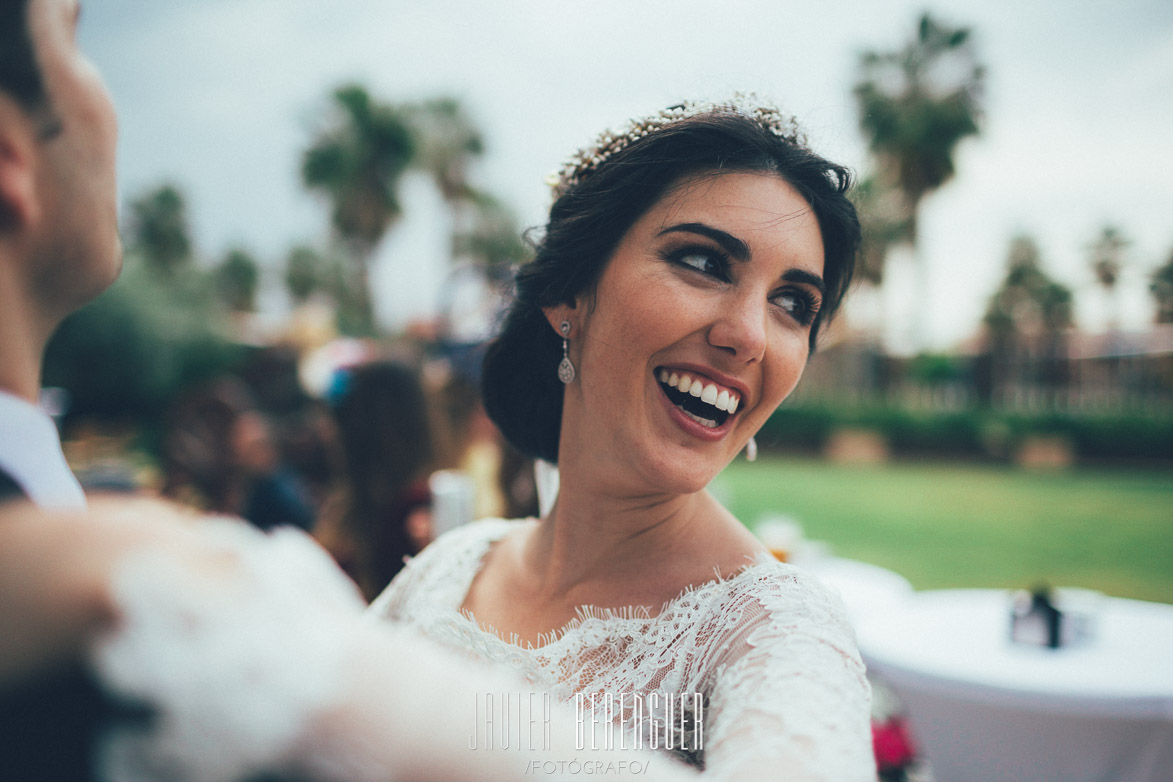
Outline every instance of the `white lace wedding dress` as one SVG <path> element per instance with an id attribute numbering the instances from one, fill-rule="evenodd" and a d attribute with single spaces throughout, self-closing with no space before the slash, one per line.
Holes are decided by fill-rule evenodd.
<path id="1" fill-rule="evenodd" d="M 689 589 L 654 614 L 646 610 L 582 608 L 577 620 L 535 646 L 523 646 L 481 626 L 459 608 L 489 549 L 518 525 L 539 522 L 495 520 L 475 522 L 441 537 L 412 560 L 370 608 L 372 614 L 416 629 L 441 644 L 506 666 L 563 702 L 594 694 L 596 704 L 625 695 L 664 705 L 670 696 L 702 695 L 701 717 L 690 713 L 687 727 L 703 735 L 678 737 L 675 744 L 700 750 L 681 753 L 709 779 L 872 782 L 875 778 L 869 723 L 870 688 L 841 601 L 801 570 L 765 557 L 723 580 L 715 580 Z M 652 721 L 652 708 L 635 731 L 642 734 L 663 729 Z"/>

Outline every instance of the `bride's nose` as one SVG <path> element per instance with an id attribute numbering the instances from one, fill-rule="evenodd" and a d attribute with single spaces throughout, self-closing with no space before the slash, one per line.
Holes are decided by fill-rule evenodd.
<path id="1" fill-rule="evenodd" d="M 768 314 L 766 301 L 759 302 L 748 296 L 741 296 L 719 308 L 709 329 L 708 340 L 710 344 L 732 354 L 738 361 L 749 363 L 761 360 L 766 350 L 768 334 L 767 325 Z"/>

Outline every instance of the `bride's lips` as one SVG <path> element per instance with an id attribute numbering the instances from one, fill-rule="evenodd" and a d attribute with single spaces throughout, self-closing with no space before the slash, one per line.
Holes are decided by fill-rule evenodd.
<path id="1" fill-rule="evenodd" d="M 744 401 L 747 395 L 745 387 L 738 381 L 708 368 L 692 365 L 665 365 L 656 368 L 653 373 L 660 390 L 660 396 L 670 417 L 679 426 L 689 434 L 707 441 L 721 440 L 733 427 L 735 418 L 739 409 L 744 409 Z"/>

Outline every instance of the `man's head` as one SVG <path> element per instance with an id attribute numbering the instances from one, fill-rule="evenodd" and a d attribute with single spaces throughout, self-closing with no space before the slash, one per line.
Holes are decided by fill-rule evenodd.
<path id="1" fill-rule="evenodd" d="M 115 160 L 117 124 L 112 102 L 98 73 L 76 46 L 75 31 L 80 9 L 77 0 L 0 0 L 0 264 L 6 265 L 3 278 L 30 300 L 32 316 L 44 322 L 31 326 L 53 328 L 60 319 L 110 285 L 120 269 L 121 247 L 118 235 Z"/>
<path id="2" fill-rule="evenodd" d="M 0 0 L 0 91 L 8 95 L 26 109 L 32 111 L 44 105 L 44 87 L 36 61 L 27 21 L 29 0 Z"/>

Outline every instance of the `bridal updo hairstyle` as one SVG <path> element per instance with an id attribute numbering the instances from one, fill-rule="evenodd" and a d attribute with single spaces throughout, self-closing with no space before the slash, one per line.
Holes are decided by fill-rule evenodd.
<path id="1" fill-rule="evenodd" d="M 823 276 L 828 289 L 809 333 L 812 354 L 821 325 L 830 320 L 839 306 L 853 276 L 861 231 L 855 208 L 846 195 L 851 183 L 850 171 L 817 155 L 799 138 L 782 138 L 745 113 L 719 109 L 678 120 L 636 139 L 563 190 L 551 207 L 548 223 L 534 246 L 535 257 L 519 269 L 514 280 L 513 298 L 501 330 L 486 352 L 483 370 L 483 397 L 486 411 L 509 442 L 526 455 L 557 463 L 564 388 L 555 371 L 562 356 L 561 339 L 546 319 L 542 308 L 572 302 L 580 295 L 592 291 L 623 235 L 677 183 L 698 175 L 738 172 L 776 173 L 796 189 L 810 205 L 818 221 L 825 251 Z"/>

